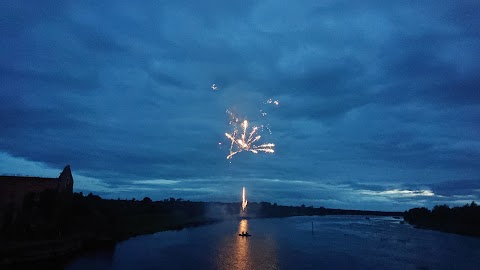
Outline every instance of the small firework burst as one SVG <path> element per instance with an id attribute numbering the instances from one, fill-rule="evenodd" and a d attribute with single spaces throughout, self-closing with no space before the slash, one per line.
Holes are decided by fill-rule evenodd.
<path id="1" fill-rule="evenodd" d="M 270 98 L 264 103 L 268 104 L 272 104 L 272 103 L 277 106 L 279 105 L 279 100 L 274 100 L 271 98 Z"/>
<path id="2" fill-rule="evenodd" d="M 258 128 L 257 126 L 253 126 L 247 137 L 247 132 L 249 124 L 247 120 L 241 121 L 241 133 L 237 127 L 239 120 L 234 114 L 229 111 L 227 111 L 231 117 L 230 124 L 234 126 L 234 129 L 232 133 L 225 133 L 225 135 L 231 142 L 229 155 L 227 155 L 227 159 L 231 159 L 235 155 L 243 151 L 247 151 L 256 154 L 260 152 L 270 153 L 274 153 L 274 143 L 266 143 L 258 145 L 256 144 L 261 138 L 261 136 L 257 134 Z"/>

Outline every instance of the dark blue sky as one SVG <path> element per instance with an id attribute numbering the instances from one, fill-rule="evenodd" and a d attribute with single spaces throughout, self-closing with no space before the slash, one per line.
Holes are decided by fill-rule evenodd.
<path id="1" fill-rule="evenodd" d="M 323 1 L 97 1 L 33 1 L 7 0 L 0 3 L 0 173 L 55 176 L 69 163 L 75 176 L 75 191 L 92 192 L 108 198 L 142 198 L 147 195 L 156 200 L 172 197 L 211 201 L 240 201 L 241 186 L 247 186 L 249 200 L 355 209 L 404 210 L 417 206 L 440 204 L 460 205 L 480 199 L 480 29 L 480 4 L 476 1 Z M 227 160 L 229 142 L 223 133 L 232 131 L 226 109 L 256 125 L 269 125 L 271 134 L 264 129 L 262 141 L 276 143 L 275 154 L 242 152 Z M 280 102 L 278 106 L 264 102 L 271 98 Z M 219 87 L 215 92 L 210 88 L 214 83 Z"/>

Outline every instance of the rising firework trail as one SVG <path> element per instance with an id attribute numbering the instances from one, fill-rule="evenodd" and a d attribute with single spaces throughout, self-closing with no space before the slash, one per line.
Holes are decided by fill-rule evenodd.
<path id="1" fill-rule="evenodd" d="M 230 150 L 230 154 L 225 158 L 230 159 L 235 155 L 243 151 L 248 151 L 256 154 L 259 152 L 274 153 L 274 143 L 267 143 L 256 145 L 256 143 L 260 140 L 261 136 L 257 134 L 258 128 L 257 126 L 252 127 L 252 129 L 247 136 L 248 125 L 249 125 L 247 120 L 244 120 L 241 124 L 241 131 L 239 131 L 237 127 L 237 123 L 239 122 L 238 118 L 234 116 L 231 112 L 227 111 L 232 118 L 230 122 L 234 127 L 234 131 L 231 133 L 225 133 L 226 137 L 231 140 Z"/>
<path id="2" fill-rule="evenodd" d="M 245 211 L 247 204 L 248 203 L 246 199 L 246 192 L 245 187 L 243 187 L 242 194 L 242 211 Z"/>

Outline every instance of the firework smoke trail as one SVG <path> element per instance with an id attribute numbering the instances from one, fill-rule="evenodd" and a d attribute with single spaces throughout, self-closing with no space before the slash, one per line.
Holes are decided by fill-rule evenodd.
<path id="1" fill-rule="evenodd" d="M 243 187 L 242 196 L 242 211 L 245 211 L 247 204 L 248 203 L 246 199 L 246 194 L 245 187 Z"/>
<path id="2" fill-rule="evenodd" d="M 234 125 L 234 130 L 231 134 L 226 132 L 225 135 L 231 142 L 229 155 L 227 155 L 227 159 L 231 159 L 234 155 L 239 153 L 243 151 L 248 151 L 256 154 L 259 152 L 274 153 L 274 143 L 267 143 L 259 145 L 254 144 L 261 139 L 261 135 L 257 135 L 258 127 L 254 126 L 249 134 L 247 139 L 248 121 L 244 120 L 241 125 L 242 131 L 240 135 L 237 128 L 238 118 L 233 115 L 230 111 L 227 111 L 231 117 L 230 124 Z"/>

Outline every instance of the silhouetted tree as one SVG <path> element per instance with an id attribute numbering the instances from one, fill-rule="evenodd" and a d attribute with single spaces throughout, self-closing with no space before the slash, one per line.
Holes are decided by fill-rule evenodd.
<path id="1" fill-rule="evenodd" d="M 445 219 L 449 218 L 451 211 L 450 207 L 447 205 L 436 205 L 432 210 L 432 217 L 435 219 Z"/>
<path id="2" fill-rule="evenodd" d="M 405 211 L 404 219 L 410 223 L 416 225 L 440 230 L 450 232 L 462 234 L 475 235 L 480 236 L 480 208 L 473 200 L 472 203 L 459 207 L 455 207 L 451 208 L 446 205 L 436 205 L 431 212 L 425 208 L 413 208 L 406 212 Z"/>
<path id="3" fill-rule="evenodd" d="M 101 197 L 97 195 L 95 195 L 90 192 L 87 196 L 87 199 L 97 201 L 101 200 Z"/>

